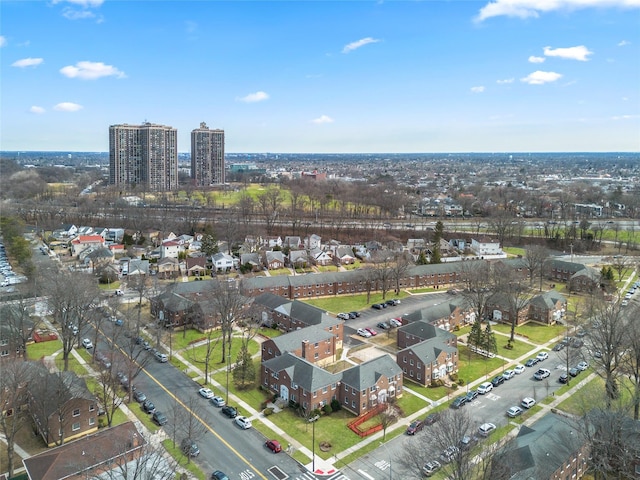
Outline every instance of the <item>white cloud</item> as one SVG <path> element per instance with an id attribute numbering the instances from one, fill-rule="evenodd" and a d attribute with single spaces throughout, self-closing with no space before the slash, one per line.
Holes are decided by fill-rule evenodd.
<path id="1" fill-rule="evenodd" d="M 527 60 L 531 63 L 542 63 L 545 61 L 545 57 L 531 56 Z"/>
<path id="2" fill-rule="evenodd" d="M 368 44 L 377 43 L 381 40 L 370 37 L 367 37 L 348 44 L 343 47 L 342 53 L 346 54 L 351 52 Z"/>
<path id="3" fill-rule="evenodd" d="M 75 112 L 80 110 L 84 107 L 83 106 L 75 103 L 69 102 L 62 102 L 54 106 L 54 110 L 68 112 Z"/>
<path id="4" fill-rule="evenodd" d="M 588 55 L 590 55 L 594 52 L 589 51 L 585 46 L 581 45 L 581 46 L 570 47 L 564 48 L 558 48 L 554 49 L 550 47 L 544 47 L 544 55 L 551 57 L 557 57 L 567 59 L 571 59 L 581 61 L 588 61 Z"/>
<path id="5" fill-rule="evenodd" d="M 616 45 L 619 47 L 621 47 L 626 46 L 631 44 L 632 43 L 626 40 L 622 40 Z"/>
<path id="6" fill-rule="evenodd" d="M 639 115 L 625 114 L 627 115 L 613 116 L 612 119 L 613 120 L 617 121 L 622 120 L 632 120 L 640 117 Z"/>
<path id="7" fill-rule="evenodd" d="M 114 76 L 117 78 L 124 78 L 126 77 L 125 73 L 116 68 L 116 67 L 99 62 L 82 61 L 73 66 L 66 66 L 59 70 L 61 73 L 69 78 L 77 78 L 85 80 L 94 80 L 103 77 L 110 76 Z"/>
<path id="8" fill-rule="evenodd" d="M 0 35 L 0 47 L 3 47 L 7 45 L 7 42 L 6 37 Z"/>
<path id="9" fill-rule="evenodd" d="M 483 86 L 473 86 L 475 87 L 471 87 L 471 92 L 476 93 L 481 93 L 485 91 L 485 87 Z"/>
<path id="10" fill-rule="evenodd" d="M 501 84 L 510 84 L 514 82 L 514 78 L 510 78 L 506 79 L 500 79 L 496 81 L 496 83 Z"/>
<path id="11" fill-rule="evenodd" d="M 41 114 L 45 113 L 45 109 L 43 107 L 37 106 L 33 105 L 35 106 L 30 107 L 29 111 L 32 113 L 37 114 Z"/>
<path id="12" fill-rule="evenodd" d="M 22 68 L 27 67 L 34 67 L 39 65 L 43 62 L 43 58 L 25 58 L 14 62 L 11 66 L 16 67 Z"/>
<path id="13" fill-rule="evenodd" d="M 334 121 L 335 120 L 326 115 L 321 115 L 321 116 L 317 118 L 312 120 L 312 123 L 318 124 L 322 124 L 333 123 Z"/>
<path id="14" fill-rule="evenodd" d="M 558 10 L 574 10 L 597 7 L 598 8 L 612 7 L 625 8 L 636 8 L 640 7 L 640 2 L 637 0 L 495 0 L 482 7 L 475 20 L 479 22 L 493 17 L 504 16 L 522 18 L 538 18 L 540 14 Z"/>
<path id="15" fill-rule="evenodd" d="M 63 10 L 62 15 L 66 18 L 70 20 L 79 20 L 95 18 L 96 17 L 95 13 L 91 11 L 86 9 L 80 10 L 74 9 L 70 7 L 65 7 Z"/>
<path id="16" fill-rule="evenodd" d="M 101 6 L 104 0 L 54 0 L 53 2 L 54 4 L 66 2 L 86 8 L 93 8 Z"/>
<path id="17" fill-rule="evenodd" d="M 237 100 L 247 103 L 254 103 L 264 101 L 270 98 L 268 94 L 267 93 L 262 91 L 257 91 L 259 92 L 251 93 L 243 97 L 237 98 Z"/>
<path id="18" fill-rule="evenodd" d="M 562 77 L 562 75 L 555 72 L 536 71 L 526 76 L 528 77 L 521 78 L 521 81 L 533 85 L 539 85 L 556 81 Z"/>

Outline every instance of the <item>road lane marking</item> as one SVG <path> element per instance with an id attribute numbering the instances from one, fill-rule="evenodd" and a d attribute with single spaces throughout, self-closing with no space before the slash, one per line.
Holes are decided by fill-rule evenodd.
<path id="1" fill-rule="evenodd" d="M 370 480 L 375 480 L 374 477 L 371 476 L 362 470 L 360 469 L 358 469 L 358 472 L 363 476 L 369 479 Z"/>

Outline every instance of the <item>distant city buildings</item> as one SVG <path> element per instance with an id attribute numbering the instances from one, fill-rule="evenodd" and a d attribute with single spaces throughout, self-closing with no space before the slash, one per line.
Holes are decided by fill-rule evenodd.
<path id="1" fill-rule="evenodd" d="M 191 178 L 193 179 L 195 186 L 206 186 L 224 184 L 225 180 L 224 132 L 224 130 L 216 129 L 209 129 L 204 121 L 198 129 L 194 129 L 191 133 Z"/>
<path id="2" fill-rule="evenodd" d="M 109 184 L 133 186 L 137 185 L 152 191 L 164 191 L 178 189 L 178 163 L 177 130 L 172 127 L 148 123 L 140 125 L 113 125 L 109 127 Z"/>

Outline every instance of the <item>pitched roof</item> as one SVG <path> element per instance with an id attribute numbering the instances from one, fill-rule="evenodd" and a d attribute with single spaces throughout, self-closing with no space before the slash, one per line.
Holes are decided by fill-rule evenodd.
<path id="1" fill-rule="evenodd" d="M 307 341 L 312 344 L 332 338 L 335 335 L 325 330 L 325 325 L 319 324 L 290 332 L 272 339 L 273 342 L 280 352 L 290 352 L 301 348 L 302 342 Z"/>
<path id="2" fill-rule="evenodd" d="M 554 309 L 558 301 L 562 301 L 566 305 L 566 299 L 560 294 L 556 290 L 552 290 L 543 293 L 534 297 L 530 300 L 530 304 L 539 308 Z"/>
<path id="3" fill-rule="evenodd" d="M 272 371 L 277 372 L 286 371 L 293 382 L 308 392 L 313 392 L 318 390 L 323 387 L 337 383 L 341 377 L 341 373 L 333 374 L 311 363 L 304 359 L 298 357 L 289 352 L 287 352 L 262 363 L 263 367 L 268 368 Z"/>
<path id="4" fill-rule="evenodd" d="M 361 390 L 372 387 L 382 376 L 390 378 L 402 373 L 402 369 L 397 364 L 389 355 L 386 354 L 350 368 L 342 372 L 342 382 L 357 390 Z"/>
<path id="5" fill-rule="evenodd" d="M 436 361 L 441 352 L 452 353 L 456 353 L 458 348 L 445 344 L 440 337 L 436 337 L 418 343 L 400 351 L 396 354 L 399 356 L 404 352 L 411 351 L 426 365 L 427 365 Z"/>
<path id="6" fill-rule="evenodd" d="M 466 305 L 466 300 L 461 297 L 456 299 L 452 300 L 436 305 L 415 311 L 410 313 L 405 316 L 409 322 L 417 322 L 421 321 L 431 323 L 447 318 L 458 308 L 464 309 Z M 407 326 L 401 328 L 406 328 Z"/>

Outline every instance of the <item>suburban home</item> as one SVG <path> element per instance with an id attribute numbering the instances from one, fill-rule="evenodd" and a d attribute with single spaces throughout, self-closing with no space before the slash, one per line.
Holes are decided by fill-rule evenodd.
<path id="1" fill-rule="evenodd" d="M 569 280 L 569 290 L 572 292 L 583 292 L 592 293 L 603 288 L 601 272 L 591 267 L 586 267 L 573 274 Z"/>
<path id="2" fill-rule="evenodd" d="M 112 244 L 108 245 L 109 250 L 116 256 L 124 255 L 125 251 L 125 246 L 122 244 Z"/>
<path id="3" fill-rule="evenodd" d="M 517 313 L 513 311 L 512 303 L 508 295 L 500 292 L 496 292 L 489 297 L 486 301 L 484 315 L 493 320 L 493 321 L 511 324 L 513 316 Z M 529 320 L 529 312 L 530 308 L 527 301 L 521 300 L 520 310 L 517 312 L 518 317 L 515 325 L 521 325 L 525 323 Z"/>
<path id="4" fill-rule="evenodd" d="M 61 445 L 65 442 L 96 432 L 98 428 L 98 417 L 97 399 L 88 389 L 84 380 L 71 371 L 56 372 L 50 373 L 43 364 L 33 364 L 33 376 L 29 383 L 29 410 L 34 420 L 37 433 L 41 435 L 47 446 Z"/>
<path id="5" fill-rule="evenodd" d="M 318 324 L 301 329 L 292 331 L 283 335 L 265 340 L 262 344 L 262 363 L 286 352 L 290 352 L 297 356 L 317 365 L 322 366 L 337 362 L 336 354 L 337 350 L 342 347 L 342 329 L 339 324 L 329 325 Z"/>
<path id="6" fill-rule="evenodd" d="M 235 265 L 234 262 L 234 257 L 225 253 L 219 252 L 211 255 L 212 269 L 217 273 L 227 273 L 233 270 Z"/>
<path id="7" fill-rule="evenodd" d="M 164 292 L 150 300 L 150 310 L 152 315 L 159 320 L 167 327 L 178 328 L 187 324 L 201 331 L 206 331 L 219 326 L 219 320 L 211 298 L 217 288 L 217 279 L 198 282 L 181 282 L 169 285 Z"/>
<path id="8" fill-rule="evenodd" d="M 94 234 L 102 236 L 107 244 L 120 243 L 122 242 L 124 237 L 125 231 L 123 228 L 108 228 L 103 227 L 95 229 Z"/>
<path id="9" fill-rule="evenodd" d="M 315 249 L 310 249 L 309 254 L 312 263 L 316 265 L 323 266 L 331 265 L 333 262 L 333 258 L 330 252 L 325 251 L 318 248 L 313 248 Z"/>
<path id="10" fill-rule="evenodd" d="M 250 264 L 252 271 L 262 271 L 262 263 L 260 259 L 260 254 L 253 252 L 255 253 L 247 253 L 241 254 L 240 260 L 240 264 L 244 266 Z"/>
<path id="11" fill-rule="evenodd" d="M 76 236 L 78 233 L 78 228 L 76 225 L 72 224 L 63 224 L 59 230 L 58 230 L 63 237 L 67 237 L 67 238 Z"/>
<path id="12" fill-rule="evenodd" d="M 425 323 L 449 331 L 453 330 L 456 326 L 462 327 L 475 321 L 475 313 L 466 305 L 466 301 L 460 297 L 456 299 L 426 308 L 413 311 L 403 316 L 403 318 L 409 325 L 401 328 L 398 332 L 398 347 L 402 348 L 416 342 L 410 338 L 415 337 L 424 340 L 433 337 L 433 329 L 424 329 L 421 324 L 411 328 L 411 324 Z"/>
<path id="13" fill-rule="evenodd" d="M 464 252 L 467 247 L 467 243 L 466 240 L 462 239 L 449 239 L 449 244 L 454 248 L 461 252 Z"/>
<path id="14" fill-rule="evenodd" d="M 322 247 L 321 237 L 315 234 L 313 234 L 307 237 L 306 237 L 304 242 L 305 246 L 308 250 L 319 249 Z"/>
<path id="15" fill-rule="evenodd" d="M 85 437 L 22 460 L 29 480 L 50 480 L 96 478 L 126 478 L 126 470 L 143 472 L 142 467 L 130 465 L 128 469 L 126 464 L 143 456 L 144 447 L 147 442 L 131 421 L 110 428 L 106 428 Z"/>
<path id="16" fill-rule="evenodd" d="M 284 268 L 285 263 L 285 259 L 284 255 L 282 251 L 265 251 L 265 257 L 264 262 L 269 270 L 275 270 L 279 269 Z"/>
<path id="17" fill-rule="evenodd" d="M 177 242 L 173 240 L 169 240 L 162 243 L 160 247 L 161 258 L 171 257 L 174 258 L 179 258 L 179 253 L 183 251 L 182 246 Z"/>
<path id="18" fill-rule="evenodd" d="M 83 261 L 84 265 L 91 269 L 92 272 L 96 272 L 100 270 L 108 265 L 112 264 L 114 260 L 114 255 L 113 251 L 108 248 L 98 248 L 93 250 L 85 255 Z"/>
<path id="19" fill-rule="evenodd" d="M 323 310 L 311 305 L 295 300 L 289 300 L 283 297 L 270 293 L 264 293 L 254 298 L 253 305 L 261 311 L 262 324 L 272 326 L 276 326 L 280 329 L 286 332 L 302 329 L 314 325 L 323 325 L 326 330 L 331 332 L 339 337 L 337 348 L 341 348 L 343 335 L 342 325 L 342 321 L 328 314 Z"/>
<path id="20" fill-rule="evenodd" d="M 503 450 L 494 456 L 494 461 L 500 464 L 492 465 L 492 469 L 506 473 L 501 477 L 516 480 L 527 480 L 533 478 L 540 480 L 555 480 L 578 479 L 583 477 L 587 471 L 589 454 L 588 447 L 583 436 L 579 434 L 580 426 L 573 423 L 571 419 L 552 413 L 547 413 L 530 426 L 522 426 L 514 440 L 505 446 Z"/>
<path id="21" fill-rule="evenodd" d="M 528 318 L 533 321 L 539 322 L 544 324 L 551 325 L 555 324 L 565 316 L 567 305 L 567 300 L 560 294 L 554 290 L 551 290 L 542 294 L 534 296 L 529 302 Z"/>
<path id="22" fill-rule="evenodd" d="M 343 408 L 359 416 L 376 407 L 380 404 L 402 396 L 403 388 L 403 377 L 402 370 L 389 355 L 385 354 L 379 357 L 372 359 L 341 372 L 340 401 Z"/>
<path id="23" fill-rule="evenodd" d="M 194 276 L 199 277 L 206 276 L 207 271 L 206 264 L 207 259 L 203 255 L 198 257 L 187 257 L 185 261 L 186 269 L 187 276 Z"/>
<path id="24" fill-rule="evenodd" d="M 482 256 L 503 255 L 499 242 L 486 237 L 481 238 L 472 238 L 470 248 L 477 256 L 484 257 Z"/>
<path id="25" fill-rule="evenodd" d="M 396 362 L 403 372 L 404 376 L 420 384 L 427 386 L 434 380 L 443 379 L 447 376 L 457 372 L 459 364 L 458 359 L 457 336 L 440 328 L 436 328 L 431 332 L 436 336 L 414 343 L 396 353 Z M 426 335 L 426 331 L 416 330 L 419 335 L 411 336 L 412 341 Z M 413 323 L 399 329 L 409 330 Z"/>
<path id="26" fill-rule="evenodd" d="M 340 265 L 350 265 L 356 262 L 356 257 L 351 247 L 347 246 L 339 246 L 335 249 L 333 257 L 335 262 Z"/>
<path id="27" fill-rule="evenodd" d="M 306 250 L 290 250 L 288 256 L 288 265 L 293 268 L 305 268 L 309 263 L 308 255 Z"/>
<path id="28" fill-rule="evenodd" d="M 263 247 L 267 248 L 272 249 L 276 247 L 280 248 L 283 244 L 281 237 L 277 236 L 268 236 L 262 238 L 262 243 Z"/>
<path id="29" fill-rule="evenodd" d="M 149 271 L 150 265 L 149 260 L 132 259 L 129 261 L 128 272 L 128 276 L 142 275 L 149 276 Z"/>
<path id="30" fill-rule="evenodd" d="M 283 241 L 283 246 L 293 250 L 298 250 L 304 248 L 304 244 L 299 236 L 285 236 L 284 243 Z"/>
<path id="31" fill-rule="evenodd" d="M 70 244 L 72 251 L 72 256 L 77 256 L 83 251 L 89 248 L 95 249 L 100 248 L 104 248 L 105 244 L 105 240 L 101 236 L 97 235 L 80 235 L 73 239 Z"/>
<path id="32" fill-rule="evenodd" d="M 173 257 L 166 257 L 158 260 L 157 265 L 157 274 L 161 279 L 176 278 L 179 274 L 180 271 L 178 259 Z"/>

